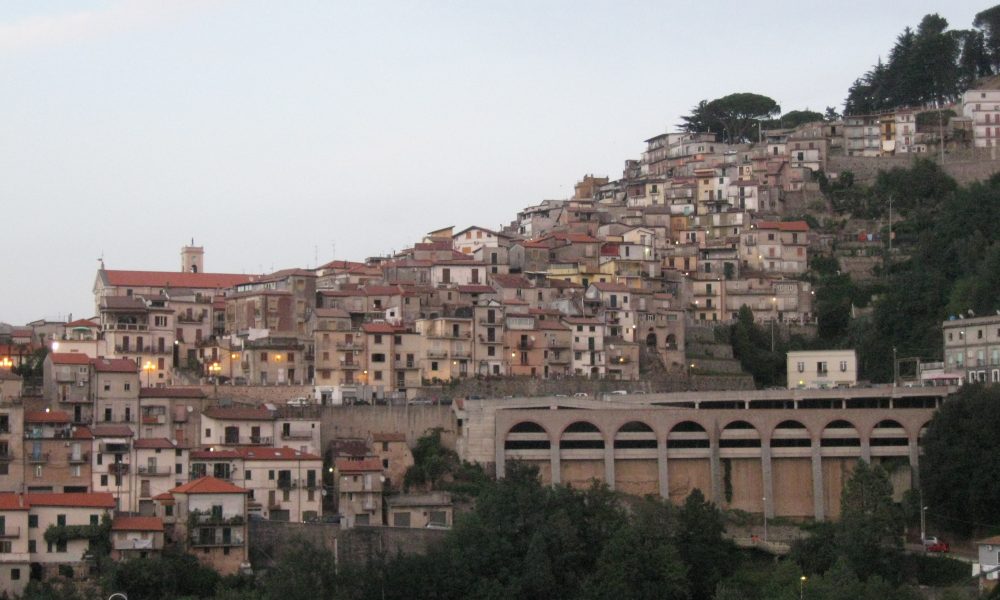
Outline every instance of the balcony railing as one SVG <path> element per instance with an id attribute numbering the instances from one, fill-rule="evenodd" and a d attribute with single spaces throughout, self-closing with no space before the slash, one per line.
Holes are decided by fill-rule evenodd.
<path id="1" fill-rule="evenodd" d="M 41 464 L 48 463 L 50 458 L 50 452 L 44 452 L 34 453 L 34 452 L 27 455 L 27 459 L 29 463 L 34 464 Z"/>
<path id="2" fill-rule="evenodd" d="M 65 426 L 64 428 L 48 429 L 43 428 L 27 430 L 26 429 L 24 435 L 25 439 L 67 439 L 71 437 L 72 433 L 71 428 Z"/>
<path id="3" fill-rule="evenodd" d="M 198 323 L 203 322 L 205 318 L 205 314 L 197 315 L 192 315 L 180 314 L 176 316 L 178 323 Z"/>
<path id="4" fill-rule="evenodd" d="M 281 434 L 281 438 L 284 440 L 308 440 L 312 439 L 312 433 L 308 431 L 291 431 L 285 432 L 284 430 Z"/>
<path id="5" fill-rule="evenodd" d="M 273 437 L 269 436 L 223 436 L 218 439 L 218 443 L 225 445 L 271 445 L 273 441 Z"/>
<path id="6" fill-rule="evenodd" d="M 90 462 L 90 452 L 85 452 L 75 453 L 69 452 L 71 453 L 67 453 L 67 462 L 70 464 L 84 464 Z"/>
<path id="7" fill-rule="evenodd" d="M 173 468 L 166 466 L 140 465 L 137 469 L 138 475 L 155 477 L 160 476 L 170 476 L 173 472 Z"/>
<path id="8" fill-rule="evenodd" d="M 428 358 L 447 358 L 448 354 L 446 350 L 428 350 L 427 353 Z"/>
<path id="9" fill-rule="evenodd" d="M 517 344 L 517 348 L 523 350 L 529 350 L 533 348 L 534 344 L 534 340 L 520 340 Z"/>
<path id="10" fill-rule="evenodd" d="M 0 538 L 16 538 L 20 537 L 20 527 L 5 526 L 3 529 L 0 529 Z"/>
<path id="11" fill-rule="evenodd" d="M 284 490 L 295 489 L 298 487 L 298 482 L 293 479 L 277 479 L 277 487 Z"/>
<path id="12" fill-rule="evenodd" d="M 129 463 L 113 463 L 108 465 L 108 469 L 107 470 L 108 474 L 113 475 L 124 476 L 128 474 L 129 470 Z"/>
<path id="13" fill-rule="evenodd" d="M 363 345 L 355 342 L 337 342 L 335 345 L 337 349 L 344 350 L 358 350 L 362 349 Z"/>
<path id="14" fill-rule="evenodd" d="M 148 325 L 144 324 L 135 324 L 113 323 L 107 323 L 103 325 L 103 331 L 148 331 Z"/>
<path id="15" fill-rule="evenodd" d="M 130 444 L 127 442 L 101 442 L 98 447 L 100 452 L 105 453 L 117 454 L 120 453 L 127 453 L 130 448 Z"/>

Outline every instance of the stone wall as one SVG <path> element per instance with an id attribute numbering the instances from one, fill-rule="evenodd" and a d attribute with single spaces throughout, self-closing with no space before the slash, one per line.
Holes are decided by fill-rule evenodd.
<path id="1" fill-rule="evenodd" d="M 872 184 L 880 170 L 889 170 L 896 167 L 907 168 L 918 157 L 937 159 L 937 155 L 898 155 L 882 157 L 856 157 L 838 156 L 829 158 L 827 170 L 830 173 L 839 173 L 843 171 L 850 171 L 854 174 L 856 183 Z M 952 153 L 947 156 L 944 165 L 944 170 L 961 184 L 987 179 L 1000 170 L 1000 160 L 995 160 L 987 153 L 976 153 L 968 152 L 960 155 Z"/>
<path id="2" fill-rule="evenodd" d="M 268 567 L 279 556 L 281 547 L 299 539 L 324 547 L 334 552 L 338 562 L 362 564 L 372 557 L 381 556 L 393 557 L 399 553 L 408 554 L 425 553 L 430 545 L 440 540 L 447 534 L 447 530 L 387 527 L 358 527 L 350 529 L 342 529 L 336 524 L 311 524 L 265 521 L 250 521 L 249 546 L 251 562 L 255 570 Z"/>
<path id="3" fill-rule="evenodd" d="M 412 447 L 418 438 L 429 430 L 436 428 L 442 428 L 442 441 L 447 447 L 455 448 L 455 424 L 450 405 L 371 406 L 361 405 L 359 406 L 338 406 L 322 407 L 320 411 L 322 443 L 325 448 L 334 438 L 365 438 L 371 432 L 397 432 L 406 434 L 407 443 Z"/>
<path id="4" fill-rule="evenodd" d="M 201 385 L 200 387 L 207 398 L 230 399 L 238 403 L 251 402 L 257 404 L 267 403 L 284 404 L 290 399 L 300 397 L 313 397 L 313 387 L 309 385 L 274 385 L 270 386 L 250 385 L 245 386 L 224 384 L 218 386 L 216 397 L 216 387 L 212 385 Z"/>

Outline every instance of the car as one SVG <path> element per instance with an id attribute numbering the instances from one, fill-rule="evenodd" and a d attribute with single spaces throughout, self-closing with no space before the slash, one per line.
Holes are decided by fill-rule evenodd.
<path id="1" fill-rule="evenodd" d="M 286 402 L 286 406 L 301 407 L 309 406 L 311 402 L 307 397 L 297 397 L 289 400 Z"/>
<path id="2" fill-rule="evenodd" d="M 950 550 L 949 544 L 943 541 L 937 541 L 939 542 L 929 545 L 925 545 L 925 549 L 927 552 L 940 553 L 948 553 Z"/>
<path id="3" fill-rule="evenodd" d="M 573 397 L 589 397 L 589 394 L 585 392 L 577 392 L 573 394 Z"/>
<path id="4" fill-rule="evenodd" d="M 433 401 L 429 398 L 417 397 L 419 398 L 414 398 L 408 401 L 408 404 L 415 405 L 432 405 Z"/>
<path id="5" fill-rule="evenodd" d="M 629 392 L 626 390 L 615 390 L 607 393 L 609 394 L 607 395 L 628 395 Z"/>

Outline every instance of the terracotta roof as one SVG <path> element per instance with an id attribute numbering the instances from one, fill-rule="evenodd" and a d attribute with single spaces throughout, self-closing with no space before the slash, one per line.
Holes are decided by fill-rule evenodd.
<path id="1" fill-rule="evenodd" d="M 142 439 L 135 440 L 134 447 L 138 449 L 174 449 L 175 445 L 167 438 L 144 438 Z"/>
<path id="2" fill-rule="evenodd" d="M 174 503 L 174 498 L 170 492 L 164 492 L 153 497 L 153 500 L 155 500 L 167 503 Z"/>
<path id="3" fill-rule="evenodd" d="M 127 296 L 106 296 L 101 301 L 101 305 L 102 309 L 119 310 L 145 311 L 147 307 L 145 301 L 137 297 Z"/>
<path id="4" fill-rule="evenodd" d="M 24 423 L 50 424 L 61 424 L 70 422 L 70 416 L 67 412 L 55 410 L 40 410 L 36 411 L 26 411 L 24 415 Z"/>
<path id="5" fill-rule="evenodd" d="M 581 288 L 584 286 L 571 281 L 566 281 L 554 279 L 549 278 L 545 280 L 545 286 L 560 289 Z"/>
<path id="6" fill-rule="evenodd" d="M 114 496 L 110 493 L 104 492 L 92 492 L 90 493 L 29 493 L 25 495 L 27 503 L 33 506 L 82 507 L 87 508 L 115 508 Z"/>
<path id="7" fill-rule="evenodd" d="M 130 437 L 134 434 L 128 425 L 97 425 L 92 428 L 92 432 L 95 437 Z"/>
<path id="8" fill-rule="evenodd" d="M 199 459 L 204 460 L 209 459 L 224 459 L 241 458 L 241 454 L 236 449 L 228 449 L 212 450 L 204 449 L 202 450 L 192 450 L 190 453 L 190 460 Z"/>
<path id="9" fill-rule="evenodd" d="M 66 324 L 65 327 L 70 329 L 79 327 L 86 328 L 98 328 L 99 324 L 93 321 L 85 319 L 79 319 Z"/>
<path id="10" fill-rule="evenodd" d="M 181 287 L 197 289 L 217 289 L 230 288 L 239 284 L 253 282 L 256 277 L 249 275 L 204 273 L 145 271 L 111 270 L 102 270 L 101 275 L 108 284 L 114 286 L 149 287 L 158 288 Z"/>
<path id="11" fill-rule="evenodd" d="M 82 425 L 74 428 L 72 435 L 72 439 L 93 439 L 93 434 L 89 427 L 84 425 Z"/>
<path id="12" fill-rule="evenodd" d="M 350 314 L 345 310 L 338 308 L 318 308 L 313 311 L 318 318 L 350 318 Z"/>
<path id="13" fill-rule="evenodd" d="M 360 266 L 365 266 L 364 263 L 341 260 L 333 260 L 319 267 L 319 269 L 328 270 L 344 270 Z"/>
<path id="14" fill-rule="evenodd" d="M 485 285 L 458 285 L 456 289 L 461 293 L 469 293 L 473 294 L 482 293 L 495 293 L 495 291 L 492 287 Z"/>
<path id="15" fill-rule="evenodd" d="M 545 319 L 547 320 L 537 319 L 535 325 L 537 330 L 543 330 L 564 331 L 568 330 L 568 326 L 559 322 L 560 321 Z"/>
<path id="16" fill-rule="evenodd" d="M 1000 535 L 994 536 L 976 541 L 976 544 L 981 545 L 1000 545 Z"/>
<path id="17" fill-rule="evenodd" d="M 578 233 L 566 233 L 559 232 L 552 234 L 554 238 L 561 241 L 566 241 L 572 243 L 600 243 L 600 240 L 589 235 Z"/>
<path id="18" fill-rule="evenodd" d="M 371 285 L 366 285 L 361 289 L 365 295 L 371 296 L 375 295 L 384 296 L 400 295 L 401 289 L 397 286 L 377 285 L 373 284 Z"/>
<path id="19" fill-rule="evenodd" d="M 532 287 L 530 281 L 526 278 L 520 275 L 495 274 L 491 276 L 494 284 L 504 288 L 528 288 Z"/>
<path id="20" fill-rule="evenodd" d="M 149 531 L 158 532 L 164 530 L 163 520 L 158 517 L 138 516 L 116 516 L 112 523 L 112 531 Z"/>
<path id="21" fill-rule="evenodd" d="M 0 511 L 21 510 L 28 510 L 29 506 L 22 495 L 10 492 L 3 493 L 0 493 Z"/>
<path id="22" fill-rule="evenodd" d="M 374 442 L 406 442 L 406 437 L 404 433 L 394 432 L 372 432 L 372 438 Z"/>
<path id="23" fill-rule="evenodd" d="M 244 460 L 321 460 L 320 456 L 295 450 L 291 448 L 245 447 L 237 450 Z"/>
<path id="24" fill-rule="evenodd" d="M 397 328 L 387 323 L 366 323 L 362 325 L 362 329 L 365 333 L 382 334 L 391 334 L 397 332 Z"/>
<path id="25" fill-rule="evenodd" d="M 138 366 L 133 360 L 125 358 L 114 358 L 110 359 L 104 358 L 93 359 L 94 369 L 99 372 L 134 373 L 138 373 Z"/>
<path id="26" fill-rule="evenodd" d="M 775 229 L 783 231 L 790 231 L 805 232 L 809 231 L 809 225 L 804 221 L 792 221 L 784 222 L 760 221 L 754 224 L 757 229 Z"/>
<path id="27" fill-rule="evenodd" d="M 603 292 L 628 292 L 629 288 L 625 285 L 620 283 L 604 282 L 592 282 L 590 285 Z"/>
<path id="28" fill-rule="evenodd" d="M 143 387 L 140 391 L 140 398 L 177 398 L 200 399 L 205 398 L 205 394 L 200 388 L 178 387 Z"/>
<path id="29" fill-rule="evenodd" d="M 270 421 L 276 418 L 268 409 L 261 407 L 235 407 L 212 407 L 203 411 L 203 415 L 213 419 L 226 420 L 251 420 Z"/>
<path id="30" fill-rule="evenodd" d="M 382 471 L 382 465 L 380 459 L 365 459 L 361 460 L 339 459 L 336 462 L 336 470 L 341 473 Z"/>
<path id="31" fill-rule="evenodd" d="M 564 317 L 563 320 L 567 323 L 573 325 L 604 325 L 603 321 L 597 319 L 592 317 Z"/>
<path id="32" fill-rule="evenodd" d="M 179 486 L 169 491 L 173 494 L 179 493 L 188 494 L 244 494 L 248 491 L 229 482 L 209 476 L 206 476 Z"/>
<path id="33" fill-rule="evenodd" d="M 54 364 L 79 365 L 89 365 L 91 359 L 86 354 L 80 353 L 59 353 L 53 352 L 48 355 Z"/>

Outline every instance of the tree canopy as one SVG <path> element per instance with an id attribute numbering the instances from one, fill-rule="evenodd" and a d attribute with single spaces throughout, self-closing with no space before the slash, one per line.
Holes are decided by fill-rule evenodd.
<path id="1" fill-rule="evenodd" d="M 761 126 L 760 121 L 769 119 L 780 114 L 780 106 L 772 99 L 766 96 L 752 93 L 735 93 L 710 101 L 703 100 L 693 108 L 690 115 L 682 117 L 681 129 L 693 133 L 713 133 L 721 136 L 722 141 L 729 143 L 743 143 L 756 139 L 757 128 Z"/>

